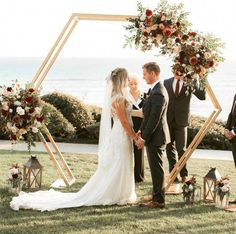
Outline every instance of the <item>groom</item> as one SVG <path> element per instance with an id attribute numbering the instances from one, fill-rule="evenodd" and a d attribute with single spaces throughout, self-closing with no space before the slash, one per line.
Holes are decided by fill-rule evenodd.
<path id="1" fill-rule="evenodd" d="M 153 189 L 152 200 L 149 202 L 142 205 L 152 208 L 163 208 L 165 205 L 165 192 L 163 161 L 162 157 L 166 147 L 166 144 L 170 142 L 170 138 L 169 133 L 166 115 L 167 111 L 168 101 L 168 95 L 166 90 L 164 86 L 160 81 L 160 67 L 154 62 L 150 62 L 143 65 L 143 77 L 147 84 L 151 85 L 150 95 L 148 95 L 145 101 L 143 108 L 143 112 L 144 116 L 142 124 L 140 130 L 139 135 L 139 139 L 136 144 L 140 148 L 146 147 L 147 155 L 150 167 L 153 185 Z"/>

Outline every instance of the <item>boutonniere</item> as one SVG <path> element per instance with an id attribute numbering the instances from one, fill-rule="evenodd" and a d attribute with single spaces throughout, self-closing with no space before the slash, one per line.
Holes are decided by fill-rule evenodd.
<path id="1" fill-rule="evenodd" d="M 149 89 L 147 93 L 143 93 L 141 96 L 142 99 L 145 100 L 150 97 L 151 93 L 151 89 Z"/>

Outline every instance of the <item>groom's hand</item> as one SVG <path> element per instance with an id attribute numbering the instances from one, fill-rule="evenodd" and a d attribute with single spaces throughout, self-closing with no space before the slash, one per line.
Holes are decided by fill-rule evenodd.
<path id="1" fill-rule="evenodd" d="M 138 148 L 138 149 L 142 149 L 144 146 L 145 141 L 139 136 L 138 140 L 135 142 L 135 143 Z"/>

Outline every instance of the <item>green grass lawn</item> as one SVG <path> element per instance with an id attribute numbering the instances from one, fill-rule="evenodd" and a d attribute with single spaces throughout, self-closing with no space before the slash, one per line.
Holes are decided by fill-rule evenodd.
<path id="1" fill-rule="evenodd" d="M 17 212 L 10 209 L 9 204 L 12 196 L 8 192 L 6 181 L 8 170 L 12 163 L 25 163 L 29 157 L 28 153 L 4 151 L 0 151 L 0 233 L 78 233 L 210 233 L 236 233 L 236 213 L 231 213 L 215 208 L 213 204 L 206 204 L 202 202 L 194 205 L 184 205 L 182 195 L 168 195 L 166 198 L 166 208 L 161 210 L 142 208 L 137 205 L 122 206 L 92 207 L 83 207 L 79 208 L 63 209 L 51 212 L 41 212 L 29 210 L 21 210 Z M 232 190 L 230 199 L 236 198 L 236 171 L 232 162 L 226 161 L 206 160 L 190 159 L 188 163 L 188 168 L 191 175 L 195 175 L 199 184 L 203 183 L 202 177 L 209 171 L 210 167 L 217 167 L 222 176 L 227 174 L 230 178 Z M 70 188 L 61 191 L 78 191 L 94 172 L 97 166 L 97 155 L 65 154 L 66 159 L 76 178 L 76 183 Z M 50 184 L 57 178 L 57 174 L 52 165 L 47 154 L 41 153 L 37 155 L 40 162 L 43 166 L 43 189 L 49 189 Z M 139 198 L 148 194 L 151 190 L 151 185 L 150 174 L 147 161 L 146 160 L 145 170 L 146 182 L 136 186 L 136 191 Z M 166 159 L 164 164 L 167 166 Z"/>

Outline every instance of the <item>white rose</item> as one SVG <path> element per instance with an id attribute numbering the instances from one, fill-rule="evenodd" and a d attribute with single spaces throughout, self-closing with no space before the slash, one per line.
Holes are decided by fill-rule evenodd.
<path id="1" fill-rule="evenodd" d="M 27 132 L 24 128 L 20 128 L 22 129 L 19 129 L 19 134 L 22 135 L 27 133 Z"/>
<path id="2" fill-rule="evenodd" d="M 25 110 L 21 107 L 17 107 L 16 110 L 16 112 L 20 115 L 24 115 L 25 114 Z"/>
<path id="3" fill-rule="evenodd" d="M 145 36 L 141 36 L 141 42 L 145 42 L 146 41 L 146 37 Z"/>
<path id="4" fill-rule="evenodd" d="M 7 122 L 7 128 L 10 129 L 11 129 L 12 125 L 10 122 Z"/>
<path id="5" fill-rule="evenodd" d="M 206 59 L 210 58 L 210 53 L 206 52 L 204 54 L 204 58 Z"/>
<path id="6" fill-rule="evenodd" d="M 163 37 L 161 34 L 158 34 L 156 37 L 156 41 L 158 42 L 162 42 L 161 41 Z"/>
<path id="7" fill-rule="evenodd" d="M 161 18 L 161 21 L 163 21 L 167 18 L 166 17 L 164 14 Z"/>
<path id="8" fill-rule="evenodd" d="M 152 32 L 151 31 L 151 27 L 148 27 L 148 29 L 147 27 L 145 31 L 148 33 Z"/>
<path id="9" fill-rule="evenodd" d="M 35 111 L 35 115 L 40 115 L 42 110 L 42 108 L 38 107 L 36 107 L 34 113 Z"/>
<path id="10" fill-rule="evenodd" d="M 12 126 L 11 129 L 12 133 L 17 133 L 18 129 L 19 130 L 16 126 Z"/>
<path id="11" fill-rule="evenodd" d="M 155 24 L 149 28 L 152 30 L 155 30 L 159 27 L 157 26 L 159 25 Z"/>
<path id="12" fill-rule="evenodd" d="M 32 127 L 32 131 L 33 133 L 37 133 L 38 131 L 39 130 L 35 127 Z"/>
<path id="13" fill-rule="evenodd" d="M 145 21 L 146 17 L 146 14 L 142 14 L 140 17 L 140 21 Z"/>
<path id="14" fill-rule="evenodd" d="M 194 79 L 198 80 L 199 79 L 199 75 L 195 73 L 192 77 Z"/>
<path id="15" fill-rule="evenodd" d="M 189 187 L 189 191 L 193 191 L 194 188 L 190 183 Z"/>
<path id="16" fill-rule="evenodd" d="M 9 171 L 11 175 L 18 174 L 18 172 L 19 172 L 17 168 L 11 168 Z"/>
<path id="17" fill-rule="evenodd" d="M 34 126 L 38 128 L 42 126 L 41 122 L 40 122 L 36 120 L 34 120 Z"/>
<path id="18" fill-rule="evenodd" d="M 168 38 L 167 41 L 167 43 L 171 44 L 172 43 L 172 39 L 170 38 Z"/>
<path id="19" fill-rule="evenodd" d="M 228 186 L 225 185 L 221 187 L 222 192 L 228 192 L 229 190 Z"/>
<path id="20" fill-rule="evenodd" d="M 16 106 L 21 106 L 21 102 L 19 101 L 15 101 L 14 104 Z"/>
<path id="21" fill-rule="evenodd" d="M 2 104 L 2 108 L 4 111 L 8 111 L 9 109 L 8 103 L 7 102 L 3 102 Z"/>

